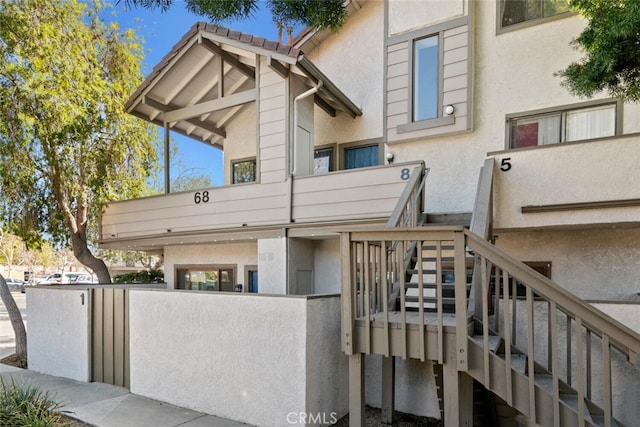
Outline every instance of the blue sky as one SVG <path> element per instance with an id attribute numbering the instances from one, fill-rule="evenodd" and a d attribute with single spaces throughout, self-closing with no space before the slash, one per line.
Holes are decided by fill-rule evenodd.
<path id="1" fill-rule="evenodd" d="M 114 15 L 105 17 L 111 21 L 119 21 L 121 28 L 133 28 L 145 40 L 145 59 L 143 63 L 144 75 L 148 75 L 151 70 L 197 21 L 208 21 L 206 17 L 191 14 L 187 12 L 182 0 L 174 0 L 174 4 L 168 11 L 163 13 L 158 9 L 150 10 L 139 7 L 127 9 L 124 0 L 113 6 Z M 194 168 L 197 174 L 206 174 L 210 176 L 212 185 L 223 185 L 222 155 L 221 151 L 194 140 L 175 134 L 171 136 L 178 142 L 180 159 L 183 166 L 189 168 Z M 220 23 L 225 27 L 273 40 L 277 40 L 277 29 L 271 18 L 268 10 L 263 6 L 254 15 L 253 19 Z M 171 170 L 172 177 L 177 176 L 177 171 Z"/>

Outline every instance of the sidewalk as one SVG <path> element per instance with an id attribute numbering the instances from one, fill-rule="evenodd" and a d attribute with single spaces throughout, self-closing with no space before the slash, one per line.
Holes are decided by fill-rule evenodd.
<path id="1" fill-rule="evenodd" d="M 63 411 L 69 411 L 68 415 L 89 424 L 99 427 L 152 427 L 175 426 L 198 427 L 202 426 L 221 427 L 247 427 L 247 424 L 213 416 L 153 400 L 132 394 L 125 388 L 99 383 L 86 383 L 64 378 L 51 376 L 0 364 L 0 374 L 6 384 L 14 380 L 17 384 L 37 386 L 41 390 L 49 392 L 55 401 L 63 405 Z"/>

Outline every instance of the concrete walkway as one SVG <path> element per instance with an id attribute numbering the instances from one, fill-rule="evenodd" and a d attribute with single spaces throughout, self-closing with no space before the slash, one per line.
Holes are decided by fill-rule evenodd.
<path id="1" fill-rule="evenodd" d="M 194 427 L 206 426 L 219 427 L 247 427 L 247 424 L 213 416 L 142 397 L 131 393 L 125 388 L 99 383 L 87 383 L 43 374 L 6 365 L 0 364 L 0 375 L 6 384 L 11 384 L 12 380 L 16 383 L 23 386 L 37 386 L 40 390 L 49 392 L 53 399 L 63 406 L 62 411 L 68 411 L 67 415 L 92 425 L 100 427 L 165 427 L 177 426 Z"/>

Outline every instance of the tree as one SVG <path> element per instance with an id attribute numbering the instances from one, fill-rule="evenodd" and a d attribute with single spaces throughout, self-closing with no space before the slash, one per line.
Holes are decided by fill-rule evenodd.
<path id="1" fill-rule="evenodd" d="M 12 296 L 4 277 L 0 274 L 0 297 L 8 313 L 14 332 L 15 337 L 16 355 L 19 362 L 20 366 L 26 367 L 27 355 L 27 338 L 26 331 L 19 308 Z M 0 244 L 3 242 L 5 235 L 1 227 L 0 228 Z"/>
<path id="2" fill-rule="evenodd" d="M 330 29 L 335 32 L 344 24 L 346 17 L 346 11 L 343 4 L 344 0 L 266 0 L 266 4 L 272 15 L 275 23 L 288 26 L 301 25 L 319 29 Z M 259 0 L 226 0 L 222 1 L 202 0 L 184 0 L 187 10 L 197 15 L 205 16 L 216 23 L 236 19 L 249 19 L 258 8 Z M 171 7 L 173 0 L 124 0 L 125 4 L 131 6 L 140 6 L 148 8 L 158 8 L 165 12 Z"/>
<path id="3" fill-rule="evenodd" d="M 563 83 L 574 95 L 590 97 L 599 92 L 606 91 L 613 96 L 635 102 L 640 101 L 640 2 L 633 0 L 604 1 L 600 0 L 571 0 L 571 6 L 589 21 L 579 36 L 573 42 L 576 47 L 584 51 L 585 56 L 581 61 L 573 63 L 557 74 L 564 78 Z"/>
<path id="4" fill-rule="evenodd" d="M 111 200 L 137 197 L 145 188 L 147 178 L 157 166 L 151 130 L 148 125 L 125 112 L 123 105 L 142 80 L 140 65 L 144 50 L 132 29 L 122 33 L 116 23 L 105 23 L 99 17 L 101 6 L 98 0 L 90 4 L 61 0 L 0 0 L 0 190 L 3 196 L 0 202 L 0 221 L 13 233 L 23 238 L 28 247 L 39 247 L 45 236 L 60 248 L 70 244 L 77 260 L 96 274 L 101 283 L 110 283 L 110 275 L 104 262 L 92 254 L 89 247 L 96 220 L 104 203 Z"/>

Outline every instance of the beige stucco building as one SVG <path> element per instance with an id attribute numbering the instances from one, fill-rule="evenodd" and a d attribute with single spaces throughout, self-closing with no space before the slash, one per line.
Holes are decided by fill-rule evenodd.
<path id="1" fill-rule="evenodd" d="M 602 94 L 586 101 L 569 93 L 556 73 L 582 55 L 570 45 L 585 23 L 560 2 L 541 1 L 525 11 L 521 2 L 497 1 L 347 0 L 348 21 L 337 33 L 305 31 L 291 46 L 200 23 L 195 25 L 169 53 L 130 99 L 126 108 L 141 119 L 224 150 L 224 186 L 111 203 L 105 207 L 100 226 L 102 248 L 147 250 L 163 254 L 168 288 L 195 291 L 237 291 L 270 295 L 336 294 L 343 290 L 340 231 L 387 226 L 408 185 L 425 174 L 421 210 L 427 229 L 432 222 L 468 225 L 478 201 L 480 169 L 489 170 L 492 199 L 484 213 L 491 232 L 485 237 L 513 257 L 532 266 L 567 291 L 588 302 L 633 304 L 638 298 L 640 275 L 640 199 L 638 167 L 640 160 L 640 107 Z M 395 409 L 438 418 L 441 414 L 431 361 L 397 360 Z M 378 372 L 381 356 L 369 355 L 366 400 L 375 406 L 382 405 Z M 639 415 L 626 408 L 620 418 L 637 421 Z"/>

